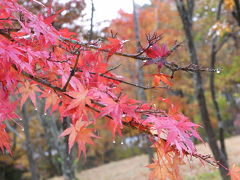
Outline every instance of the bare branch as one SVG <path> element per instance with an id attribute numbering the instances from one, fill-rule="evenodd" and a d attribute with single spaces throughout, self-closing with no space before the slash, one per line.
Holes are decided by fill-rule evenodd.
<path id="1" fill-rule="evenodd" d="M 114 70 L 121 66 L 121 64 L 118 65 L 107 70 L 106 72 L 102 73 L 102 75 L 109 73 L 109 72 Z"/>
<path id="2" fill-rule="evenodd" d="M 165 61 L 164 64 L 164 66 L 172 71 L 178 71 L 180 70 L 190 72 L 206 71 L 207 72 L 215 72 L 219 69 L 214 69 L 201 67 L 197 65 L 191 64 L 191 65 L 180 67 L 182 66 Z M 62 42 L 67 41 L 73 44 L 80 45 L 87 48 L 93 49 L 104 52 L 109 52 L 109 50 L 103 49 L 102 49 L 99 47 L 94 45 L 90 45 L 87 43 L 83 43 L 78 41 L 63 37 L 60 36 L 59 38 Z M 138 54 L 130 54 L 118 52 L 113 53 L 116 55 L 130 58 L 143 61 L 147 60 L 151 60 L 153 59 L 145 56 L 141 56 Z M 177 48 L 181 46 L 183 42 L 180 42 L 173 46 L 173 48 L 171 49 L 166 57 L 164 57 L 165 59 L 173 53 Z M 9 34 L 3 33 L 6 31 L 1 31 L 3 29 L 0 29 L 0 33 L 7 37 L 5 38 L 11 39 L 11 37 L 7 36 Z M 73 53 L 75 52 L 67 51 L 70 53 L 75 54 Z M 77 54 L 80 52 L 76 51 L 75 53 Z M 16 30 L 17 32 L 17 29 L 13 29 L 14 31 Z M 191 67 L 194 66 L 194 68 Z"/>
<path id="3" fill-rule="evenodd" d="M 131 128 L 139 130 L 141 132 L 151 135 L 152 137 L 156 137 L 166 141 L 166 139 L 164 139 L 158 136 L 159 135 L 150 130 L 150 127 L 144 125 L 135 121 L 132 120 L 128 122 L 122 122 L 123 124 L 124 125 Z M 51 84 L 45 80 L 35 77 L 32 75 L 24 71 L 21 71 L 21 74 L 31 79 L 36 82 L 53 89 L 54 90 L 62 93 L 72 99 L 75 99 L 65 93 L 64 93 L 63 89 L 62 89 Z M 208 160 L 212 157 L 208 155 L 206 155 L 206 156 L 194 153 L 192 156 L 193 156 L 206 162 L 214 166 L 216 166 L 220 164 L 218 163 L 220 162 Z M 85 104 L 86 107 L 98 113 L 101 111 L 87 104 Z M 92 101 L 92 103 L 100 107 L 105 107 L 105 105 L 99 103 L 94 101 Z M 160 113 L 160 111 L 148 111 L 147 114 L 152 113 Z M 109 115 L 104 116 L 108 118 L 110 119 L 114 119 Z M 144 111 L 137 111 L 140 113 L 147 113 Z M 14 65 L 13 64 L 13 68 L 17 70 L 16 66 Z M 183 152 L 187 155 L 190 155 L 188 152 Z"/>
<path id="4" fill-rule="evenodd" d="M 174 63 L 172 63 L 165 61 L 164 64 L 164 66 L 172 71 L 179 71 L 196 72 L 201 71 L 212 72 L 216 72 L 217 70 L 218 69 L 214 69 L 201 67 L 197 65 L 191 64 L 187 66 L 180 66 Z M 60 40 L 65 41 L 67 41 L 71 43 L 80 45 L 84 47 L 101 51 L 105 52 L 109 52 L 109 50 L 104 49 L 100 49 L 100 47 L 91 45 L 74 40 L 68 38 L 62 37 L 60 37 Z M 151 60 L 153 59 L 145 56 L 138 56 L 138 54 L 128 54 L 126 53 L 116 52 L 113 54 L 120 56 L 131 58 L 133 59 L 145 61 L 146 60 Z M 175 50 L 183 44 L 183 42 L 179 42 L 174 45 L 172 49 L 170 49 L 170 53 L 165 57 L 163 58 L 166 58 L 172 54 Z"/>
<path id="5" fill-rule="evenodd" d="M 71 78 L 75 75 L 75 73 L 77 66 L 79 60 L 80 52 L 78 52 L 78 55 L 77 55 L 75 63 L 73 69 L 72 69 L 68 79 L 66 83 L 63 88 L 63 91 L 66 91 L 67 87 L 70 82 Z"/>
<path id="6" fill-rule="evenodd" d="M 111 69 L 103 73 L 99 74 L 99 76 L 109 79 L 120 82 L 121 83 L 122 83 L 136 87 L 146 90 L 148 89 L 161 88 L 169 89 L 169 87 L 165 86 L 159 87 L 161 86 L 143 86 L 129 82 L 125 81 L 121 79 L 116 78 L 109 76 L 105 75 L 106 73 L 114 69 Z M 82 70 L 80 69 L 76 69 L 77 72 L 82 72 Z M 98 73 L 92 72 L 89 73 L 92 74 L 96 75 Z M 113 68 L 115 69 L 120 66 L 116 66 L 116 67 Z"/>
<path id="7" fill-rule="evenodd" d="M 126 84 L 136 87 L 146 90 L 149 89 L 159 88 L 163 88 L 168 89 L 168 87 L 162 86 L 164 87 L 152 86 L 143 86 L 128 82 L 125 81 L 120 79 L 115 78 L 101 74 L 100 75 L 100 76 L 105 77 L 105 78 L 113 80 Z"/>

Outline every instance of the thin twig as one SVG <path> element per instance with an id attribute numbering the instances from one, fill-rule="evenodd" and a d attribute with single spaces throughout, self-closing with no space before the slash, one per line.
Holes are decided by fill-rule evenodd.
<path id="1" fill-rule="evenodd" d="M 108 76 L 101 74 L 99 75 L 105 78 L 117 81 L 125 84 L 140 88 L 145 90 L 149 89 L 160 88 L 168 89 L 169 88 L 165 86 L 159 87 L 161 86 L 152 86 L 146 87 L 148 86 L 143 86 L 136 84 L 128 82 L 127 82 L 123 80 Z"/>
<path id="2" fill-rule="evenodd" d="M 187 66 L 182 67 L 176 64 L 165 61 L 164 64 L 164 66 L 172 71 L 178 71 L 180 70 L 190 72 L 206 71 L 207 72 L 216 72 L 218 68 L 216 69 L 207 68 L 201 67 L 197 65 L 192 64 Z M 105 49 L 100 49 L 102 48 L 94 45 L 90 45 L 87 43 L 83 43 L 76 40 L 71 39 L 60 36 L 59 38 L 62 42 L 67 41 L 73 44 L 80 45 L 80 46 L 88 48 L 93 49 L 104 52 L 109 52 L 109 50 Z M 153 59 L 145 56 L 140 56 L 137 54 L 130 54 L 118 52 L 113 53 L 116 55 L 117 55 L 130 58 L 139 60 L 143 61 L 147 60 L 151 60 Z M 163 58 L 166 58 L 172 54 L 176 49 L 176 48 L 180 46 L 183 42 L 181 42 L 177 44 L 169 51 L 170 53 L 165 57 Z M 6 34 L 6 31 L 2 29 L 0 29 L 0 34 L 6 35 L 9 40 L 10 38 L 8 34 Z M 21 29 L 7 29 L 13 31 L 17 31 Z M 75 54 L 73 52 L 67 51 L 73 54 Z M 76 53 L 78 53 L 79 52 L 74 52 Z M 195 66 L 194 67 L 194 68 L 191 67 Z"/>
<path id="3" fill-rule="evenodd" d="M 191 64 L 187 66 L 182 66 L 184 67 L 177 65 L 177 64 L 165 61 L 164 64 L 164 66 L 172 71 L 181 71 L 179 70 L 190 72 L 206 71 L 209 72 L 216 72 L 217 70 L 206 67 L 208 68 L 198 66 L 198 65 Z M 99 48 L 101 47 L 91 45 L 74 40 L 68 38 L 62 37 L 60 37 L 60 40 L 65 41 L 67 41 L 71 43 L 80 45 L 87 48 L 98 50 L 104 52 L 109 52 L 109 50 L 103 49 Z M 113 53 L 116 55 L 117 55 L 130 58 L 144 61 L 145 60 L 151 60 L 153 59 L 145 56 L 138 56 L 138 54 L 130 54 L 118 52 Z M 172 54 L 183 42 L 179 42 L 181 43 L 178 43 L 173 47 L 165 58 L 166 58 Z"/>
<path id="4" fill-rule="evenodd" d="M 99 74 L 99 76 L 109 79 L 120 82 L 121 83 L 122 83 L 133 86 L 134 87 L 136 87 L 146 90 L 150 89 L 159 88 L 169 89 L 169 87 L 165 86 L 143 86 L 129 82 L 116 78 L 110 76 L 104 75 L 108 72 L 114 69 L 111 69 L 103 73 Z M 77 72 L 83 72 L 82 70 L 77 68 L 76 71 Z M 92 72 L 88 72 L 91 74 L 95 75 L 98 73 Z M 116 69 L 118 67 L 120 66 L 118 66 L 113 68 Z"/>
<path id="5" fill-rule="evenodd" d="M 107 70 L 106 72 L 102 73 L 102 75 L 106 74 L 116 69 L 122 65 L 120 64 Z"/>
<path id="6" fill-rule="evenodd" d="M 80 52 L 79 52 L 76 58 L 76 59 L 73 69 L 72 69 L 68 79 L 66 83 L 63 88 L 63 91 L 66 91 L 67 87 L 70 82 L 71 78 L 75 75 L 75 73 L 78 63 L 80 55 Z"/>

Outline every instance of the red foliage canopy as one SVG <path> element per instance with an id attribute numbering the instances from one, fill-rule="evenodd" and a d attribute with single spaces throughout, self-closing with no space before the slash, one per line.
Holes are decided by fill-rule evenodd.
<path id="1" fill-rule="evenodd" d="M 173 159 L 182 158 L 186 155 L 195 156 L 196 150 L 192 141 L 192 136 L 201 140 L 196 130 L 198 125 L 190 122 L 188 118 L 178 111 L 172 103 L 166 101 L 169 105 L 169 112 L 158 109 L 150 103 L 143 102 L 128 98 L 124 91 L 120 86 L 122 80 L 108 69 L 108 59 L 119 50 L 123 47 L 124 43 L 120 39 L 109 38 L 108 43 L 104 44 L 97 42 L 93 44 L 80 42 L 79 40 L 72 38 L 75 34 L 64 29 L 60 30 L 56 30 L 51 24 L 54 19 L 55 15 L 46 18 L 42 15 L 35 15 L 22 6 L 18 4 L 16 0 L 4 0 L 0 2 L 0 148 L 4 153 L 4 148 L 10 153 L 10 139 L 5 130 L 4 121 L 18 117 L 14 112 L 16 107 L 22 106 L 29 96 L 36 108 L 36 91 L 42 94 L 37 98 L 46 98 L 45 110 L 56 111 L 60 113 L 61 118 L 67 117 L 71 117 L 71 127 L 67 128 L 60 136 L 65 136 L 69 135 L 69 152 L 75 143 L 78 143 L 79 157 L 81 152 L 86 153 L 85 144 L 93 144 L 92 138 L 98 137 L 93 132 L 93 128 L 89 128 L 89 125 L 94 126 L 101 116 L 108 118 L 110 122 L 107 123 L 114 134 L 121 131 L 124 126 L 135 128 L 150 135 L 155 142 L 154 144 L 161 143 L 161 145 L 153 145 L 161 154 L 165 154 L 168 159 L 172 157 L 168 153 L 175 153 Z M 172 51 L 168 51 L 165 45 L 161 46 L 154 45 L 145 51 L 148 58 L 147 65 L 155 63 L 160 69 L 164 64 L 163 58 L 168 57 Z M 162 81 L 171 87 L 172 83 L 168 80 L 168 76 L 163 74 L 155 74 L 155 87 Z M 19 94 L 22 95 L 20 101 L 12 102 L 9 97 Z M 157 163 L 148 167 L 156 169 L 156 165 L 162 166 L 157 159 Z M 160 173 L 153 173 L 156 175 Z"/>

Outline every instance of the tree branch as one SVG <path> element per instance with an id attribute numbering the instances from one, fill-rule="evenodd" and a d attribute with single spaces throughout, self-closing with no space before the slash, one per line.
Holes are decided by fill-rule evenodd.
<path id="1" fill-rule="evenodd" d="M 164 66 L 173 72 L 183 70 L 181 71 L 194 72 L 202 71 L 211 72 L 215 72 L 219 69 L 214 69 L 201 67 L 197 65 L 192 64 L 187 66 L 183 66 L 183 67 L 171 62 L 164 61 Z M 88 44 L 89 43 L 83 43 L 76 40 L 71 39 L 63 37 L 60 36 L 59 39 L 64 42 L 65 41 L 67 41 L 73 44 L 80 45 L 87 48 L 93 49 L 104 52 L 109 52 L 109 50 L 103 49 L 97 46 Z M 153 59 L 145 56 L 139 56 L 139 54 L 130 54 L 118 52 L 115 52 L 114 54 L 119 56 L 126 57 L 134 59 L 143 61 L 147 60 L 151 60 Z M 170 50 L 167 56 L 163 58 L 165 59 L 173 53 L 183 42 L 180 42 L 173 46 Z M 2 29 L 0 29 L 0 34 L 1 34 L 8 37 L 5 38 L 11 39 L 11 37 Z M 10 29 L 9 30 L 17 31 L 20 29 Z M 77 50 L 75 53 L 79 53 Z M 194 69 L 193 67 L 194 65 Z M 69 77 L 71 77 L 70 75 Z"/>
<path id="2" fill-rule="evenodd" d="M 150 127 L 146 126 L 135 121 L 132 120 L 128 122 L 122 122 L 124 126 L 139 130 L 141 132 L 151 135 L 152 137 L 156 137 L 166 141 L 166 139 L 164 139 L 158 136 L 158 135 L 154 130 L 150 130 Z M 29 78 L 34 81 L 50 88 L 63 94 L 72 99 L 75 99 L 69 95 L 66 94 L 64 90 L 58 87 L 53 85 L 47 81 L 40 78 L 35 77 L 32 75 L 24 71 L 21 71 L 21 74 L 28 78 Z M 193 156 L 206 162 L 214 166 L 218 166 L 220 164 L 216 161 L 210 161 L 209 158 L 213 158 L 209 155 L 205 156 L 204 155 L 200 155 L 196 153 L 195 153 L 191 156 Z M 85 104 L 86 107 L 98 113 L 101 111 L 87 104 Z M 100 107 L 104 107 L 106 106 L 97 102 L 92 101 L 92 103 Z M 109 115 L 105 115 L 105 117 L 109 118 L 110 119 L 114 119 Z M 17 70 L 17 67 L 14 65 L 11 66 L 16 70 Z M 138 111 L 138 113 L 146 113 L 145 111 Z M 183 152 L 187 155 L 190 155 L 188 152 Z M 152 113 L 161 113 L 159 112 L 154 112 L 154 110 Z M 148 114 L 152 112 L 148 111 Z"/>
<path id="3" fill-rule="evenodd" d="M 164 66 L 172 71 L 178 71 L 180 70 L 190 72 L 206 71 L 207 72 L 215 72 L 218 70 L 209 68 L 201 67 L 197 65 L 191 64 L 187 66 L 180 66 L 174 63 L 164 61 Z M 80 45 L 84 47 L 101 51 L 105 52 L 109 52 L 109 50 L 103 49 L 100 48 L 100 47 L 92 45 L 90 45 L 87 43 L 83 43 L 78 41 L 63 37 L 60 37 L 60 40 L 65 41 L 67 41 L 71 43 Z M 113 54 L 120 56 L 131 58 L 133 59 L 145 61 L 146 60 L 151 60 L 153 59 L 145 56 L 138 56 L 138 54 L 130 54 L 118 52 L 116 52 Z M 178 47 L 182 45 L 183 42 L 180 42 L 173 46 L 173 47 L 165 58 L 166 58 L 172 54 Z"/>
<path id="4" fill-rule="evenodd" d="M 75 75 L 75 73 L 78 63 L 80 55 L 80 52 L 78 52 L 74 66 L 72 69 L 68 79 L 66 83 L 63 88 L 63 91 L 66 91 L 67 87 L 70 82 L 71 78 Z"/>

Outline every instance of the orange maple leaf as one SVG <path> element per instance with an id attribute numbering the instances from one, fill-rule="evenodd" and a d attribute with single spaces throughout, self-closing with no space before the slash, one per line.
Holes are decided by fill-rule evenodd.
<path id="1" fill-rule="evenodd" d="M 37 86 L 36 84 L 30 84 L 30 82 L 29 81 L 25 81 L 24 83 L 23 81 L 23 87 L 22 85 L 19 89 L 19 93 L 21 94 L 21 100 L 20 105 L 21 109 L 23 104 L 24 104 L 28 97 L 30 97 L 31 100 L 35 107 L 35 108 L 37 107 L 36 104 L 36 96 L 35 92 L 41 92 L 41 91 Z"/>
<path id="2" fill-rule="evenodd" d="M 166 84 L 170 86 L 173 86 L 172 82 L 171 82 L 167 79 L 171 77 L 167 75 L 162 73 L 158 73 L 160 74 L 153 74 L 154 78 L 153 80 L 154 84 L 154 86 L 158 86 L 160 82 L 161 81 Z"/>
<path id="3" fill-rule="evenodd" d="M 68 142 L 69 152 L 69 154 L 75 142 L 78 144 L 78 157 L 80 158 L 81 153 L 83 152 L 83 153 L 86 158 L 86 144 L 94 144 L 93 140 L 90 138 L 95 138 L 99 137 L 97 136 L 91 131 L 95 130 L 92 128 L 86 128 L 87 126 L 91 124 L 91 123 L 78 120 L 75 125 L 71 124 L 71 127 L 67 128 L 59 137 L 63 137 L 64 136 L 69 135 Z"/>
<path id="4" fill-rule="evenodd" d="M 52 106 L 52 111 L 50 112 L 53 112 L 58 108 L 59 98 L 57 94 L 51 89 L 46 89 L 40 97 L 44 97 L 46 98 L 45 107 L 44 111 L 46 112 L 49 107 Z"/>
<path id="5" fill-rule="evenodd" d="M 68 95 L 74 98 L 69 105 L 66 110 L 68 110 L 66 111 L 79 107 L 77 108 L 84 109 L 85 105 L 87 104 L 91 104 L 90 96 L 89 98 L 88 95 L 88 89 L 85 89 L 83 85 L 80 82 L 78 85 L 77 83 L 77 87 L 76 91 L 70 91 L 65 94 L 69 94 Z"/>
<path id="6" fill-rule="evenodd" d="M 231 176 L 231 180 L 240 180 L 240 167 L 236 166 L 236 164 L 233 164 L 231 168 L 229 170 L 228 176 L 229 174 Z"/>
<path id="7" fill-rule="evenodd" d="M 157 157 L 157 160 L 153 161 L 155 162 L 146 166 L 151 169 L 153 169 L 152 170 L 149 175 L 149 180 L 155 180 L 153 179 L 164 180 L 168 179 L 175 180 L 181 180 L 181 178 L 179 174 L 179 169 L 178 165 L 183 163 L 179 157 L 179 154 L 176 152 L 170 146 L 166 151 L 166 142 L 162 140 L 160 140 L 152 146 L 156 148 Z"/>

